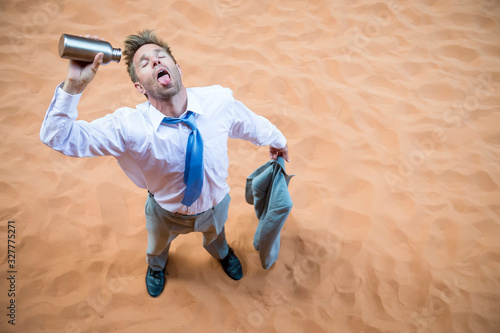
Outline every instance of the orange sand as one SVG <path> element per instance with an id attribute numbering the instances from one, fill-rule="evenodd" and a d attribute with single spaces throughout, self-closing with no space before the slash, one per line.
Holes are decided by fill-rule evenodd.
<path id="1" fill-rule="evenodd" d="M 0 43 L 1 228 L 0 332 L 18 332 L 293 332 L 500 332 L 500 134 L 500 2 L 467 0 L 267 1 L 219 0 L 139 1 L 19 1 L 0 1 Z M 67 62 L 57 56 L 57 43 L 61 33 L 100 35 L 119 48 L 128 34 L 150 27 L 168 40 L 183 70 L 185 86 L 223 85 L 233 89 L 235 97 L 276 124 L 288 138 L 291 157 L 287 172 L 298 175 L 289 184 L 295 206 L 283 230 L 280 257 L 271 270 L 263 270 L 251 242 L 257 223 L 253 208 L 244 201 L 245 177 L 267 160 L 267 150 L 243 141 L 229 140 L 231 205 L 226 237 L 242 261 L 245 277 L 237 283 L 226 277 L 215 260 L 203 250 L 200 233 L 179 237 L 172 245 L 167 288 L 159 298 L 151 299 L 144 288 L 146 239 L 144 211 L 146 192 L 135 187 L 111 157 L 72 160 L 42 145 L 37 135 L 55 86 L 65 78 Z M 122 63 L 103 66 L 79 103 L 80 117 L 89 121 L 123 106 L 133 106 L 144 100 L 134 89 Z M 8 219 L 16 222 L 16 327 L 8 324 L 7 224 Z"/>

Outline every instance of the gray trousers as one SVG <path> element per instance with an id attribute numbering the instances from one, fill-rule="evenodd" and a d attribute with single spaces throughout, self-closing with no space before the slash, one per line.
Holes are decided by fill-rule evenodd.
<path id="1" fill-rule="evenodd" d="M 228 212 L 229 204 L 231 199 L 229 194 L 217 205 L 205 212 L 195 215 L 185 215 L 178 213 L 173 213 L 162 208 L 150 193 L 147 199 L 145 207 L 146 223 L 146 227 L 148 234 L 147 261 L 150 267 L 154 270 L 162 270 L 166 265 L 171 242 L 180 234 L 186 234 L 195 231 L 203 233 L 203 246 L 211 255 L 217 259 L 223 259 L 227 254 L 229 249 L 225 238 L 224 225 L 228 217 Z"/>

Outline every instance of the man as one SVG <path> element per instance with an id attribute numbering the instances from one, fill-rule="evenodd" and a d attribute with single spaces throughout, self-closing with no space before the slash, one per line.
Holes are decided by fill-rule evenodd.
<path id="1" fill-rule="evenodd" d="M 68 156 L 83 157 L 109 155 L 114 156 L 123 170 L 136 185 L 149 191 L 145 210 L 148 235 L 146 284 L 148 292 L 152 297 L 160 296 L 166 281 L 166 267 L 170 244 L 177 235 L 196 231 L 203 232 L 203 247 L 219 261 L 225 273 L 234 280 L 242 279 L 242 270 L 240 262 L 226 241 L 224 227 L 227 217 L 230 198 L 226 180 L 228 172 L 227 141 L 228 137 L 248 140 L 257 145 L 269 145 L 269 156 L 275 160 L 279 155 L 288 160 L 288 150 L 285 138 L 280 131 L 265 118 L 258 116 L 232 97 L 232 90 L 218 86 L 185 89 L 181 79 L 182 72 L 171 52 L 168 44 L 158 38 L 154 32 L 147 30 L 126 38 L 124 53 L 128 72 L 136 89 L 147 97 L 147 101 L 133 108 L 125 107 L 89 123 L 82 120 L 77 120 L 77 104 L 83 91 L 95 76 L 102 61 L 102 54 L 97 54 L 92 64 L 70 61 L 66 80 L 57 88 L 41 128 L 40 137 L 45 144 Z"/>

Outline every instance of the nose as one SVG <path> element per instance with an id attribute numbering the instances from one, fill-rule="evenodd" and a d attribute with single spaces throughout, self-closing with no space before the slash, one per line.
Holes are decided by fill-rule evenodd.
<path id="1" fill-rule="evenodd" d="M 159 58 L 154 56 L 153 56 L 151 60 L 151 65 L 152 63 L 153 68 L 160 64 Z"/>

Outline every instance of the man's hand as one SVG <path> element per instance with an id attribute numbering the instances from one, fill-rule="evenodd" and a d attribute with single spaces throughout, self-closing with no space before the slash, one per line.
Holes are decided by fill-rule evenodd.
<path id="1" fill-rule="evenodd" d="M 97 72 L 97 71 L 103 60 L 103 53 L 98 53 L 95 57 L 93 62 L 91 63 L 70 60 L 69 63 L 67 76 L 63 86 L 63 90 L 70 94 L 77 94 L 81 93 L 92 80 Z M 87 35 L 84 37 L 99 40 L 105 40 L 97 36 Z"/>
<path id="2" fill-rule="evenodd" d="M 270 158 L 275 160 L 280 156 L 284 158 L 287 162 L 291 162 L 289 160 L 288 151 L 288 147 L 287 144 L 284 148 L 278 149 L 271 146 L 269 146 L 269 156 Z"/>

